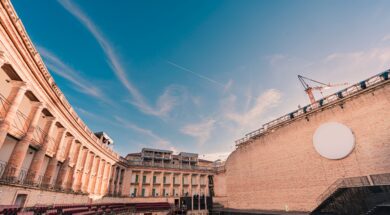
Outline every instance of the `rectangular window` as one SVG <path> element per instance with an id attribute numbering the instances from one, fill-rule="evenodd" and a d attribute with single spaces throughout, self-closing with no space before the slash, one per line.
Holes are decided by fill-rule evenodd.
<path id="1" fill-rule="evenodd" d="M 156 196 L 156 191 L 153 187 L 152 191 L 152 195 L 153 197 Z"/>
<path id="2" fill-rule="evenodd" d="M 138 175 L 136 175 L 135 177 L 135 181 L 137 184 L 138 180 Z"/>
<path id="3" fill-rule="evenodd" d="M 175 196 L 175 189 L 173 189 L 173 196 Z"/>
<path id="4" fill-rule="evenodd" d="M 163 178 L 163 182 L 165 185 L 166 181 L 166 176 L 164 176 Z"/>
<path id="5" fill-rule="evenodd" d="M 163 189 L 163 196 L 166 196 L 166 191 L 167 190 Z"/>
<path id="6" fill-rule="evenodd" d="M 142 197 L 145 197 L 145 188 L 142 188 Z"/>
<path id="7" fill-rule="evenodd" d="M 153 183 L 155 184 L 157 180 L 156 181 L 157 177 L 155 176 L 153 176 Z"/>
<path id="8" fill-rule="evenodd" d="M 176 181 L 176 177 L 174 175 L 173 180 L 173 184 L 177 184 L 174 182 Z"/>
<path id="9" fill-rule="evenodd" d="M 146 176 L 143 176 L 143 183 L 146 183 Z"/>
<path id="10" fill-rule="evenodd" d="M 134 188 L 133 195 L 135 198 L 137 195 L 137 188 Z"/>

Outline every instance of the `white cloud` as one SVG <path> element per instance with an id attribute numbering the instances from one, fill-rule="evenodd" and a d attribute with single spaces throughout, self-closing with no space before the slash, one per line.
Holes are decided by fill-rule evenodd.
<path id="1" fill-rule="evenodd" d="M 383 42 L 385 42 L 390 41 L 390 34 L 386 35 L 380 40 Z"/>
<path id="2" fill-rule="evenodd" d="M 183 127 L 180 131 L 183 133 L 196 138 L 198 142 L 198 145 L 202 145 L 208 140 L 213 129 L 216 121 L 213 119 L 207 119 L 209 120 L 205 120 L 199 123 L 189 124 Z"/>
<path id="3" fill-rule="evenodd" d="M 215 153 L 209 153 L 201 155 L 200 156 L 201 159 L 210 160 L 208 161 L 213 161 L 220 160 L 225 161 L 230 154 L 232 152 L 219 152 Z"/>
<path id="4" fill-rule="evenodd" d="M 69 0 L 59 0 L 60 4 L 70 13 L 86 28 L 87 28 L 99 44 L 107 58 L 110 66 L 119 80 L 132 96 L 133 100 L 131 104 L 135 105 L 139 110 L 146 114 L 152 115 L 160 117 L 164 116 L 173 109 L 174 105 L 172 101 L 172 97 L 166 95 L 166 91 L 161 95 L 156 107 L 154 107 L 148 104 L 144 97 L 139 91 L 135 85 L 131 82 L 126 73 L 126 69 L 124 68 L 120 59 L 110 42 L 103 34 L 96 25 L 77 5 L 73 3 Z M 166 101 L 163 99 L 167 99 Z"/>
<path id="5" fill-rule="evenodd" d="M 177 149 L 171 145 L 170 141 L 167 140 L 154 133 L 153 131 L 146 129 L 140 127 L 117 116 L 114 116 L 115 120 L 122 126 L 126 128 L 130 129 L 151 139 L 151 144 L 155 147 L 157 147 L 163 149 L 168 149 L 173 151 L 177 151 Z"/>
<path id="6" fill-rule="evenodd" d="M 108 102 L 101 90 L 93 84 L 91 83 L 81 76 L 80 72 L 75 70 L 62 61 L 54 54 L 46 49 L 42 47 L 38 47 L 38 51 L 43 58 L 49 70 L 71 82 L 76 88 L 75 89 L 81 92 L 107 102 Z"/>
<path id="7" fill-rule="evenodd" d="M 232 87 L 234 82 L 233 81 L 231 78 L 224 86 L 224 92 L 228 92 L 231 88 Z"/>
<path id="8" fill-rule="evenodd" d="M 269 89 L 256 98 L 256 100 L 254 104 L 247 110 L 243 112 L 229 111 L 225 113 L 225 115 L 226 119 L 230 120 L 236 123 L 241 127 L 247 127 L 253 125 L 254 123 L 257 124 L 259 120 L 260 120 L 264 113 L 266 111 L 280 102 L 281 97 L 281 93 L 277 90 L 273 89 Z"/>

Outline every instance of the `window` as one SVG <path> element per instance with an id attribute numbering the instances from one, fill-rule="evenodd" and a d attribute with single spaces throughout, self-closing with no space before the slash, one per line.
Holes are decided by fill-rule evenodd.
<path id="1" fill-rule="evenodd" d="M 154 187 L 152 190 L 152 196 L 156 196 L 156 191 Z"/>
<path id="2" fill-rule="evenodd" d="M 142 188 L 142 197 L 145 197 L 145 188 Z"/>
<path id="3" fill-rule="evenodd" d="M 153 176 L 153 183 L 155 184 L 157 180 L 156 181 L 157 177 L 155 176 Z"/>
<path id="4" fill-rule="evenodd" d="M 143 176 L 143 183 L 146 183 L 146 176 Z"/>
<path id="5" fill-rule="evenodd" d="M 174 182 L 176 181 L 176 177 L 174 175 L 173 180 L 173 184 L 177 184 Z"/>
<path id="6" fill-rule="evenodd" d="M 166 181 L 166 176 L 164 176 L 163 178 L 163 182 L 165 185 Z"/>
<path id="7" fill-rule="evenodd" d="M 173 189 L 173 196 L 175 196 L 175 189 Z"/>
<path id="8" fill-rule="evenodd" d="M 137 188 L 133 188 L 131 193 L 131 197 L 136 197 L 137 195 Z"/>
<path id="9" fill-rule="evenodd" d="M 163 196 L 166 196 L 166 191 L 167 190 L 163 189 Z"/>
<path id="10" fill-rule="evenodd" d="M 14 204 L 18 206 L 19 207 L 24 207 L 25 201 L 26 203 L 27 195 L 28 194 L 18 194 L 17 196 Z"/>
<path id="11" fill-rule="evenodd" d="M 138 180 L 138 175 L 136 175 L 135 177 L 135 181 L 137 184 Z"/>

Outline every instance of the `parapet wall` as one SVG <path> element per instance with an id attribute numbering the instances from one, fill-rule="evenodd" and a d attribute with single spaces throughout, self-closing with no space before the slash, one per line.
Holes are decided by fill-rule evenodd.
<path id="1" fill-rule="evenodd" d="M 389 81 L 384 81 L 380 86 L 363 91 L 356 95 L 332 106 L 323 108 L 275 128 L 239 146 L 229 157 L 226 163 L 226 176 L 220 175 L 215 176 L 217 182 L 226 180 L 226 200 L 223 205 L 228 208 L 245 209 L 311 211 L 317 204 L 316 199 L 334 182 L 339 178 L 371 175 L 390 172 L 390 109 L 390 86 Z M 339 160 L 330 160 L 320 156 L 315 150 L 312 143 L 313 134 L 320 125 L 327 122 L 338 122 L 350 127 L 355 137 L 355 148 L 347 157 Z M 219 187 L 216 191 L 216 197 L 223 197 L 225 189 Z"/>

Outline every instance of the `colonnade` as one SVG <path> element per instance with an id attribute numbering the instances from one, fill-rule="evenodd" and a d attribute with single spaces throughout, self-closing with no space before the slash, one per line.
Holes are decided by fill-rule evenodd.
<path id="1" fill-rule="evenodd" d="M 23 81 L 19 80 L 7 80 L 9 88 L 4 90 L 0 91 L 0 152 L 2 156 L 0 159 L 0 175 L 2 181 L 56 189 L 100 195 L 106 195 L 111 182 L 110 178 L 113 167 L 114 161 L 106 156 L 100 151 L 90 144 L 81 142 L 71 131 L 76 129 L 67 129 L 62 121 L 67 120 L 62 116 L 56 117 L 51 110 L 53 106 L 47 105 L 43 102 L 39 101 L 30 84 Z M 12 68 L 5 59 L 0 57 L 0 72 L 4 73 L 4 65 Z M 24 102 L 29 104 L 26 112 L 26 106 Z M 8 92 L 8 95 L 3 95 L 4 92 Z M 5 150 L 11 148 L 13 150 Z"/>

